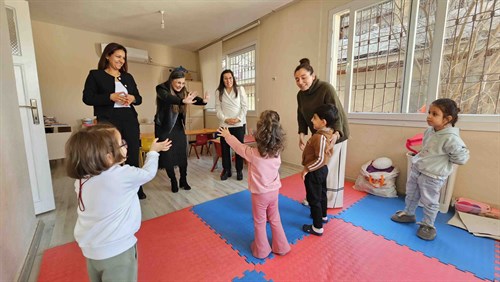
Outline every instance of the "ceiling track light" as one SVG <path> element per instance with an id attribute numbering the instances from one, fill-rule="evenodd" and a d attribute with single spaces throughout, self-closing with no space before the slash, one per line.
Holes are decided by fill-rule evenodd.
<path id="1" fill-rule="evenodd" d="M 164 15 L 164 10 L 160 10 L 162 11 L 159 11 L 161 15 L 161 29 L 164 29 L 165 28 Z"/>

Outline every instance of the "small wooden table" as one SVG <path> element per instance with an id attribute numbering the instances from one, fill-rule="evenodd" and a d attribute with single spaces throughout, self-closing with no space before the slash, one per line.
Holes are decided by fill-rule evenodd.
<path id="1" fill-rule="evenodd" d="M 208 134 L 212 134 L 217 132 L 217 128 L 213 129 L 214 128 L 203 128 L 203 129 L 185 130 L 185 134 L 188 135 Z"/>

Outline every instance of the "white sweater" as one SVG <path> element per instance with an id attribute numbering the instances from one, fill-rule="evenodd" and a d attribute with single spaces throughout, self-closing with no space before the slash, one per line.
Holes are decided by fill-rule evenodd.
<path id="1" fill-rule="evenodd" d="M 141 222 L 141 209 L 137 193 L 140 186 L 155 178 L 158 166 L 158 153 L 153 151 L 148 153 L 143 169 L 126 165 L 115 165 L 98 175 L 92 177 L 84 183 L 82 190 L 82 198 L 85 210 L 78 209 L 78 216 L 74 232 L 74 236 L 86 258 L 98 260 L 110 258 L 122 253 L 136 244 L 137 240 L 135 233 L 139 230 Z M 75 181 L 75 190 L 78 196 L 79 188 L 79 180 Z"/>
<path id="2" fill-rule="evenodd" d="M 243 87 L 238 87 L 238 95 L 239 96 L 235 97 L 234 89 L 229 93 L 224 89 L 222 97 L 222 102 L 220 101 L 218 91 L 215 100 L 215 104 L 217 116 L 219 120 L 219 125 L 223 127 L 240 127 L 246 124 L 246 116 L 248 107 L 247 104 L 247 96 L 245 91 Z M 225 120 L 229 118 L 237 118 L 241 121 L 239 123 L 232 125 L 226 124 Z"/>

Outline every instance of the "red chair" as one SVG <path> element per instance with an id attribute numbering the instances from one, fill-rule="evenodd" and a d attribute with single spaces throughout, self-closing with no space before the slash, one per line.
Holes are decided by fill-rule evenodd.
<path id="1" fill-rule="evenodd" d="M 215 150 L 216 154 L 216 157 L 213 163 L 213 165 L 211 169 L 211 172 L 213 172 L 216 166 L 219 159 L 222 155 L 222 151 L 221 147 L 220 140 L 214 140 L 216 141 L 212 142 L 214 145 Z"/>
<path id="2" fill-rule="evenodd" d="M 210 138 L 211 137 L 207 134 L 198 134 L 196 135 L 196 139 L 194 142 L 190 143 L 190 147 L 189 154 L 189 156 L 194 146 L 194 149 L 197 157 L 199 160 L 199 156 L 196 147 L 201 147 L 200 155 L 201 154 L 203 153 L 203 149 L 206 145 L 206 150 L 209 155 L 210 153 L 208 149 L 208 141 Z"/>

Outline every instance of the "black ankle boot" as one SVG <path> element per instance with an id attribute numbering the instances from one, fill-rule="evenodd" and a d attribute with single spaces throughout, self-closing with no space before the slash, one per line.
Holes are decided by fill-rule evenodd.
<path id="1" fill-rule="evenodd" d="M 179 186 L 184 189 L 187 190 L 191 190 L 191 188 L 189 184 L 188 185 L 187 180 L 184 176 L 184 178 L 181 178 L 180 181 Z"/>
<path id="2" fill-rule="evenodd" d="M 220 177 L 222 181 L 227 180 L 228 178 L 232 176 L 231 171 L 227 170 L 228 171 L 224 170 L 223 170 Z"/>
<path id="3" fill-rule="evenodd" d="M 243 180 L 243 175 L 242 171 L 238 171 L 240 172 L 237 172 L 237 180 L 239 181 Z"/>
<path id="4" fill-rule="evenodd" d="M 178 188 L 177 180 L 175 179 L 171 179 L 171 189 L 173 193 L 177 193 L 179 189 Z"/>

